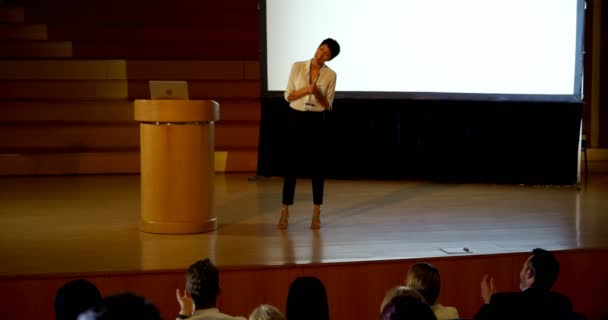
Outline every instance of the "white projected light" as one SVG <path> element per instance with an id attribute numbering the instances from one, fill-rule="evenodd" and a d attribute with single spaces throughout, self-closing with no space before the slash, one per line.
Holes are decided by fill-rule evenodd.
<path id="1" fill-rule="evenodd" d="M 582 25 L 578 19 L 580 0 L 379 0 L 373 1 L 351 0 L 266 0 L 266 83 L 268 91 L 284 91 L 293 62 L 310 59 L 322 40 L 329 37 L 336 39 L 341 45 L 341 55 L 327 64 L 338 73 L 336 91 L 362 93 L 447 93 L 511 95 L 580 95 L 581 70 L 580 63 L 580 31 L 576 27 Z"/>

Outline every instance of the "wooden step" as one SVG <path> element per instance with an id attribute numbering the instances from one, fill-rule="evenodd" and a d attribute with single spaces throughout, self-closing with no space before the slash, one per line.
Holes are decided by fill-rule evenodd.
<path id="1" fill-rule="evenodd" d="M 215 172 L 257 172 L 257 166 L 258 154 L 257 150 L 237 150 L 233 151 L 215 151 Z"/>
<path id="2" fill-rule="evenodd" d="M 0 24 L 0 41 L 3 40 L 48 40 L 47 26 L 44 24 L 20 24 L 13 23 L 9 24 Z"/>
<path id="3" fill-rule="evenodd" d="M 5 41 L 0 43 L 0 58 L 72 58 L 72 43 L 65 41 Z"/>
<path id="4" fill-rule="evenodd" d="M 24 101 L 20 100 L 0 100 L 0 124 L 64 123 L 103 123 L 112 124 L 133 122 L 133 100 L 96 100 L 92 101 L 62 100 L 49 101 L 41 100 Z M 260 119 L 260 101 L 255 99 L 247 100 L 235 100 L 225 99 L 220 104 L 220 119 L 219 124 L 230 122 L 246 122 L 259 124 Z"/>
<path id="5" fill-rule="evenodd" d="M 78 123 L 61 124 L 56 123 L 6 124 L 0 125 L 0 152 L 19 152 L 25 150 L 38 150 L 42 151 L 59 150 L 92 151 L 100 149 L 139 149 L 140 139 L 139 125 L 135 122 L 128 123 L 100 123 L 96 124 Z M 259 125 L 254 123 L 225 123 L 217 122 L 215 128 L 215 150 L 222 151 L 240 149 L 257 149 L 259 141 Z"/>
<path id="6" fill-rule="evenodd" d="M 588 151 L 588 160 L 591 161 L 608 161 L 608 148 L 589 148 Z"/>
<path id="7" fill-rule="evenodd" d="M 38 100 L 30 101 L 14 100 L 12 101 L 0 100 L 0 124 L 7 125 L 23 125 L 45 123 L 45 124 L 74 123 L 88 124 L 97 123 L 113 124 L 126 123 L 133 123 L 133 101 L 126 100 L 106 100 L 84 101 L 66 100 L 52 101 Z"/>
<path id="8" fill-rule="evenodd" d="M 43 151 L 55 150 L 58 151 L 65 151 L 69 150 L 78 151 L 93 151 L 99 149 L 139 149 L 139 128 L 137 123 L 134 122 L 130 124 L 100 124 L 96 125 L 84 124 L 56 124 L 4 125 L 0 126 L 0 152 L 4 153 L 9 152 L 16 152 L 36 150 Z"/>
<path id="9" fill-rule="evenodd" d="M 146 2 L 117 0 L 107 1 L 85 1 L 62 0 L 58 1 L 37 1 L 34 5 L 28 6 L 27 17 L 29 21 L 46 21 L 53 24 L 64 24 L 109 25 L 123 24 L 136 25 L 153 25 L 161 22 L 165 25 L 209 26 L 215 28 L 236 27 L 247 25 L 254 29 L 258 28 L 259 14 L 257 2 L 247 1 L 195 1 L 189 0 L 169 3 L 161 1 Z"/>
<path id="10" fill-rule="evenodd" d="M 135 41 L 112 42 L 82 41 L 75 41 L 73 45 L 73 55 L 75 58 L 96 59 L 185 59 L 208 60 L 255 60 L 259 58 L 259 42 L 258 38 L 253 38 L 238 42 L 227 39 L 221 42 L 211 43 L 204 43 L 193 40 L 176 42 L 172 41 L 149 41 L 145 42 Z"/>
<path id="11" fill-rule="evenodd" d="M 25 21 L 24 16 L 24 8 L 22 7 L 8 7 L 0 6 L 0 23 L 22 23 Z"/>
<path id="12" fill-rule="evenodd" d="M 148 81 L 101 80 L 66 80 L 62 81 L 28 80 L 11 81 L 7 80 L 0 80 L 0 97 L 7 100 L 17 100 L 22 99 L 33 100 L 37 99 L 64 100 L 74 99 L 79 100 L 112 99 L 150 99 L 150 93 Z M 221 99 L 245 99 L 260 98 L 260 88 L 259 81 L 189 81 L 189 99 L 214 99 L 221 103 Z"/>
<path id="13" fill-rule="evenodd" d="M 127 70 L 128 78 L 132 80 L 259 80 L 259 63 L 256 61 L 229 61 L 181 60 L 127 60 Z"/>
<path id="14" fill-rule="evenodd" d="M 123 80 L 127 78 L 125 60 L 0 60 L 0 80 Z"/>
<path id="15" fill-rule="evenodd" d="M 127 173 L 139 173 L 140 167 L 140 159 L 138 151 L 116 151 L 112 152 L 55 152 L 33 153 L 0 153 L 0 175 L 44 175 L 67 174 Z"/>
<path id="16" fill-rule="evenodd" d="M 261 105 L 259 99 L 241 100 L 221 99 L 220 108 L 220 120 L 221 121 L 217 122 L 221 124 L 227 121 L 244 121 L 255 122 L 259 123 L 261 119 Z"/>
<path id="17" fill-rule="evenodd" d="M 25 60 L 0 60 L 0 80 L 22 79 L 37 80 L 55 79 L 60 80 L 101 80 L 124 79 L 141 80 L 254 80 L 259 80 L 259 65 L 257 61 L 213 61 L 191 60 L 186 61 L 180 60 L 124 60 L 120 59 L 104 60 L 44 60 L 29 59 Z"/>
<path id="18" fill-rule="evenodd" d="M 216 100 L 221 103 L 223 98 L 232 99 L 260 98 L 260 85 L 259 81 L 251 80 L 221 81 L 209 81 L 188 81 L 190 99 L 211 99 Z M 129 83 L 129 99 L 150 99 L 150 93 L 148 81 L 137 81 L 131 80 Z"/>
<path id="19" fill-rule="evenodd" d="M 128 99 L 128 94 L 127 81 L 121 80 L 101 80 L 97 81 L 93 80 L 73 81 L 44 81 L 40 80 L 30 81 L 25 80 L 17 81 L 10 81 L 4 80 L 0 82 L 0 97 L 8 100 L 29 99 L 57 99 L 64 100 L 69 99 L 84 100 L 107 99 Z"/>
<path id="20" fill-rule="evenodd" d="M 219 122 L 216 125 L 216 135 L 215 139 L 216 151 L 221 150 L 249 149 L 253 148 L 257 149 L 259 142 L 259 124 L 237 123 L 236 124 L 230 123 L 227 124 Z"/>
<path id="21" fill-rule="evenodd" d="M 85 42 L 93 40 L 97 42 L 123 42 L 127 41 L 142 42 L 165 42 L 170 41 L 175 43 L 184 41 L 191 42 L 194 38 L 201 43 L 214 44 L 224 42 L 228 39 L 235 42 L 248 42 L 248 39 L 259 39 L 259 32 L 257 28 L 243 28 L 235 24 L 224 26 L 215 26 L 211 28 L 204 25 L 187 25 L 180 23 L 179 25 L 161 24 L 158 21 L 145 24 L 118 24 L 68 23 L 54 24 L 49 26 L 49 37 L 56 40 L 66 40 L 80 42 Z"/>
<path id="22" fill-rule="evenodd" d="M 83 152 L 57 152 L 0 154 L 0 175 L 54 175 L 77 174 L 138 174 L 140 170 L 140 153 L 135 150 L 132 151 Z M 255 172 L 257 168 L 257 150 L 246 150 L 244 151 L 219 151 L 214 153 L 216 172 Z"/>

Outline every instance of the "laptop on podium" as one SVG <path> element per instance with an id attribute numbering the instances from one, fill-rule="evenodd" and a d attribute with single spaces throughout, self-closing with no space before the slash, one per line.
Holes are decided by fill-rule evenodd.
<path id="1" fill-rule="evenodd" d="M 181 100 L 181 99 L 188 100 L 189 98 L 188 89 L 188 85 L 187 81 L 164 81 L 151 80 L 149 83 L 150 95 L 151 99 L 158 99 Z"/>

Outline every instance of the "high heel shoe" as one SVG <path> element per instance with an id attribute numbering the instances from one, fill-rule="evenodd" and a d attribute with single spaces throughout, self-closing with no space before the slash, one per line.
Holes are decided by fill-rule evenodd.
<path id="1" fill-rule="evenodd" d="M 281 216 L 277 226 L 278 229 L 286 229 L 288 225 L 288 220 L 289 214 L 288 209 L 287 207 L 283 207 L 281 212 Z"/>
<path id="2" fill-rule="evenodd" d="M 316 207 L 314 209 L 313 207 L 313 212 L 312 219 L 310 227 L 312 229 L 320 229 L 321 225 L 320 216 L 320 208 Z"/>

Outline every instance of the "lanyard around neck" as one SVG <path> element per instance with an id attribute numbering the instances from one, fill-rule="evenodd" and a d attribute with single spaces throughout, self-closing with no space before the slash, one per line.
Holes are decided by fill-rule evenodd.
<path id="1" fill-rule="evenodd" d="M 312 83 L 317 81 L 320 75 L 322 67 L 320 69 L 319 67 L 319 72 L 315 78 L 315 80 L 313 81 L 311 76 L 312 74 L 312 60 L 310 63 L 308 77 L 308 82 L 310 86 Z"/>

